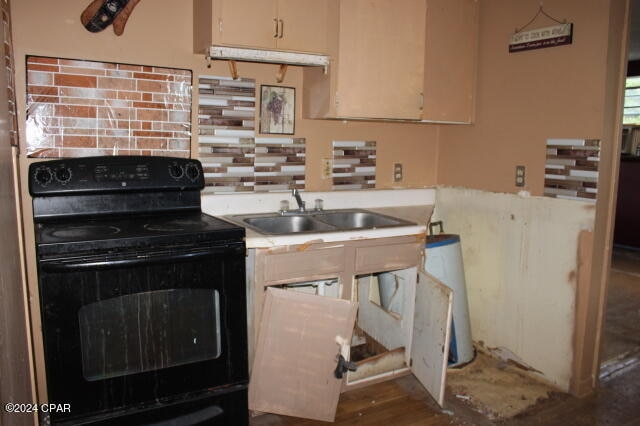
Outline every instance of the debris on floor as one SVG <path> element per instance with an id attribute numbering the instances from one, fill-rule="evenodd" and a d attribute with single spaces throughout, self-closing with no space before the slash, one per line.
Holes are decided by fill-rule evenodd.
<path id="1" fill-rule="evenodd" d="M 447 374 L 447 386 L 453 395 L 476 411 L 481 413 L 493 420 L 504 419 L 512 417 L 540 401 L 548 398 L 551 393 L 557 390 L 532 378 L 516 366 L 499 359 L 495 359 L 483 353 L 479 352 L 473 362 L 459 369 L 448 369 Z"/>

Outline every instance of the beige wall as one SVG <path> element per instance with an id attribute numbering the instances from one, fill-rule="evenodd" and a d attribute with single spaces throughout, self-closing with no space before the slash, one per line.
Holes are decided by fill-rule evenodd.
<path id="1" fill-rule="evenodd" d="M 537 0 L 489 0 L 481 3 L 476 106 L 476 124 L 471 126 L 442 126 L 438 183 L 501 192 L 516 192 L 520 189 L 514 186 L 516 165 L 526 165 L 527 189 L 534 195 L 542 195 L 544 182 L 545 146 L 547 138 L 597 138 L 609 143 L 603 132 L 603 118 L 608 30 L 609 0 L 556 0 L 544 2 L 544 11 L 558 19 L 566 19 L 574 24 L 574 39 L 572 45 L 508 54 L 508 42 L 516 27 L 524 26 L 536 13 L 541 3 Z M 532 24 L 531 28 L 553 25 L 553 21 L 541 16 Z"/>
<path id="2" fill-rule="evenodd" d="M 602 141 L 598 198 L 594 229 L 594 244 L 585 255 L 587 276 L 575 309 L 577 321 L 573 341 L 573 356 L 571 392 L 582 395 L 591 391 L 597 380 L 599 360 L 598 354 L 611 249 L 617 180 L 622 97 L 622 81 L 626 58 L 627 11 L 628 0 L 554 0 L 543 3 L 545 11 L 559 19 L 566 19 L 574 24 L 574 43 L 567 46 L 508 54 L 508 41 L 515 28 L 526 24 L 538 10 L 540 2 L 536 0 L 481 0 L 476 107 L 476 123 L 471 126 L 441 126 L 437 180 L 439 184 L 501 192 L 517 192 L 514 182 L 515 166 L 521 164 L 527 166 L 527 189 L 534 195 L 542 195 L 544 184 L 545 146 L 547 138 L 596 138 Z M 540 241 L 537 250 L 562 255 L 568 246 Z M 531 27 L 551 26 L 554 22 L 540 17 Z M 530 256 L 525 259 L 528 265 L 535 257 Z M 573 236 L 577 242 L 578 236 L 574 230 Z"/>
<path id="3" fill-rule="evenodd" d="M 19 209 L 14 161 L 16 156 L 16 149 L 10 146 L 9 133 L 12 121 L 8 108 L 7 89 L 7 68 L 3 66 L 0 70 L 0 131 L 0 228 L 2 232 L 2 243 L 0 247 L 0 402 L 0 425 L 24 425 L 33 424 L 33 415 L 10 413 L 5 408 L 5 403 L 34 403 L 34 390 L 32 384 L 31 358 L 27 320 L 25 291 L 21 258 L 21 228 L 19 224 Z M 4 22 L 0 19 L 0 31 L 6 31 Z"/>
<path id="4" fill-rule="evenodd" d="M 192 2 L 163 0 L 143 1 L 135 8 L 122 37 L 116 37 L 110 27 L 101 33 L 93 34 L 84 29 L 78 19 L 87 3 L 70 0 L 61 0 L 53 2 L 36 0 L 21 0 L 12 5 L 16 67 L 16 83 L 22 142 L 24 144 L 25 77 L 24 58 L 27 54 L 185 68 L 193 70 L 195 79 L 201 74 L 229 75 L 226 62 L 215 62 L 210 70 L 206 68 L 204 56 L 192 54 Z M 297 103 L 296 135 L 308 139 L 307 168 L 307 190 L 330 190 L 330 181 L 321 179 L 321 159 L 331 156 L 331 140 L 376 140 L 378 144 L 378 188 L 403 187 L 422 187 L 436 184 L 437 126 L 424 124 L 318 121 L 301 119 L 302 73 L 300 68 L 291 66 L 282 85 L 296 87 Z M 275 80 L 277 66 L 239 63 L 238 70 L 241 76 L 255 78 L 259 84 L 278 84 Z M 392 182 L 393 162 L 403 162 L 405 178 L 399 185 Z"/>

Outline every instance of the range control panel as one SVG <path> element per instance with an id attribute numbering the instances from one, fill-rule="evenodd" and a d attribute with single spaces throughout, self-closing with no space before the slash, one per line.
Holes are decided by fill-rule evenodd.
<path id="1" fill-rule="evenodd" d="M 198 160 L 169 157 L 139 156 L 106 156 L 104 157 L 91 157 L 44 161 L 31 164 L 29 168 L 29 191 L 32 196 L 42 196 L 81 193 L 105 193 L 137 191 L 155 191 L 200 189 L 204 188 L 204 176 L 201 164 Z"/>

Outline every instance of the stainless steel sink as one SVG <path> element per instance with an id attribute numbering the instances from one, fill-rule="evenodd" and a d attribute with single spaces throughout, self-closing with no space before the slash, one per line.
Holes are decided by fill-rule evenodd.
<path id="1" fill-rule="evenodd" d="M 414 225 L 402 220 L 367 211 L 333 211 L 335 212 L 318 213 L 314 218 L 334 226 L 340 229 L 367 229 L 384 227 L 399 226 Z"/>
<path id="2" fill-rule="evenodd" d="M 317 221 L 306 215 L 288 215 L 286 216 L 275 215 L 264 217 L 254 217 L 246 218 L 242 221 L 250 227 L 263 233 L 268 234 L 286 234 L 308 232 L 323 232 L 336 230 L 333 226 Z"/>
<path id="3" fill-rule="evenodd" d="M 230 217 L 235 221 L 262 234 L 274 235 L 305 233 L 333 232 L 403 226 L 413 226 L 415 223 L 361 209 L 347 209 L 343 210 L 312 211 L 300 212 L 286 212 L 285 214 L 273 213 L 250 215 L 239 215 Z"/>

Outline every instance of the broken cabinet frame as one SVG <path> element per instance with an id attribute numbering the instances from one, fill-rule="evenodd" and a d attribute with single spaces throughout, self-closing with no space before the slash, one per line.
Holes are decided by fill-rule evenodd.
<path id="1" fill-rule="evenodd" d="M 418 268 L 422 261 L 421 253 L 424 246 L 424 235 L 405 236 L 331 243 L 313 242 L 302 245 L 249 250 L 247 277 L 249 300 L 249 357 L 252 369 L 250 388 L 250 409 L 329 421 L 335 416 L 335 406 L 325 405 L 325 413 L 309 413 L 304 406 L 310 397 L 305 389 L 300 398 L 291 398 L 289 407 L 284 406 L 281 398 L 274 398 L 279 385 L 299 387 L 306 380 L 321 382 L 339 381 L 342 386 L 329 386 L 335 393 L 390 379 L 413 372 L 438 403 L 442 405 L 448 352 L 452 297 L 451 290 Z M 352 343 L 352 336 L 344 331 L 344 316 L 333 315 L 344 302 L 359 303 L 357 327 L 384 349 L 383 353 L 358 361 L 360 372 L 347 372 L 346 379 L 336 379 L 327 362 L 335 367 L 340 347 L 335 340 L 345 338 Z M 391 272 L 398 285 L 402 286 L 402 312 L 397 314 L 382 307 L 378 296 L 372 297 L 372 289 L 377 289 L 377 273 Z M 338 279 L 339 299 L 281 290 L 265 291 L 270 287 Z M 282 367 L 284 353 L 294 360 L 307 357 L 318 359 L 317 370 L 308 364 L 303 373 L 296 369 L 298 377 L 283 379 L 289 372 L 281 374 L 279 379 L 268 373 Z M 309 325 L 315 321 L 328 322 L 336 321 L 334 335 L 324 333 L 320 347 L 308 343 Z M 318 398 L 337 402 L 338 395 L 321 388 Z M 292 332 L 300 334 L 300 339 L 291 339 Z M 286 349 L 273 343 L 282 340 Z M 290 319 L 282 311 L 291 313 Z M 350 331 L 356 326 L 355 319 Z"/>

